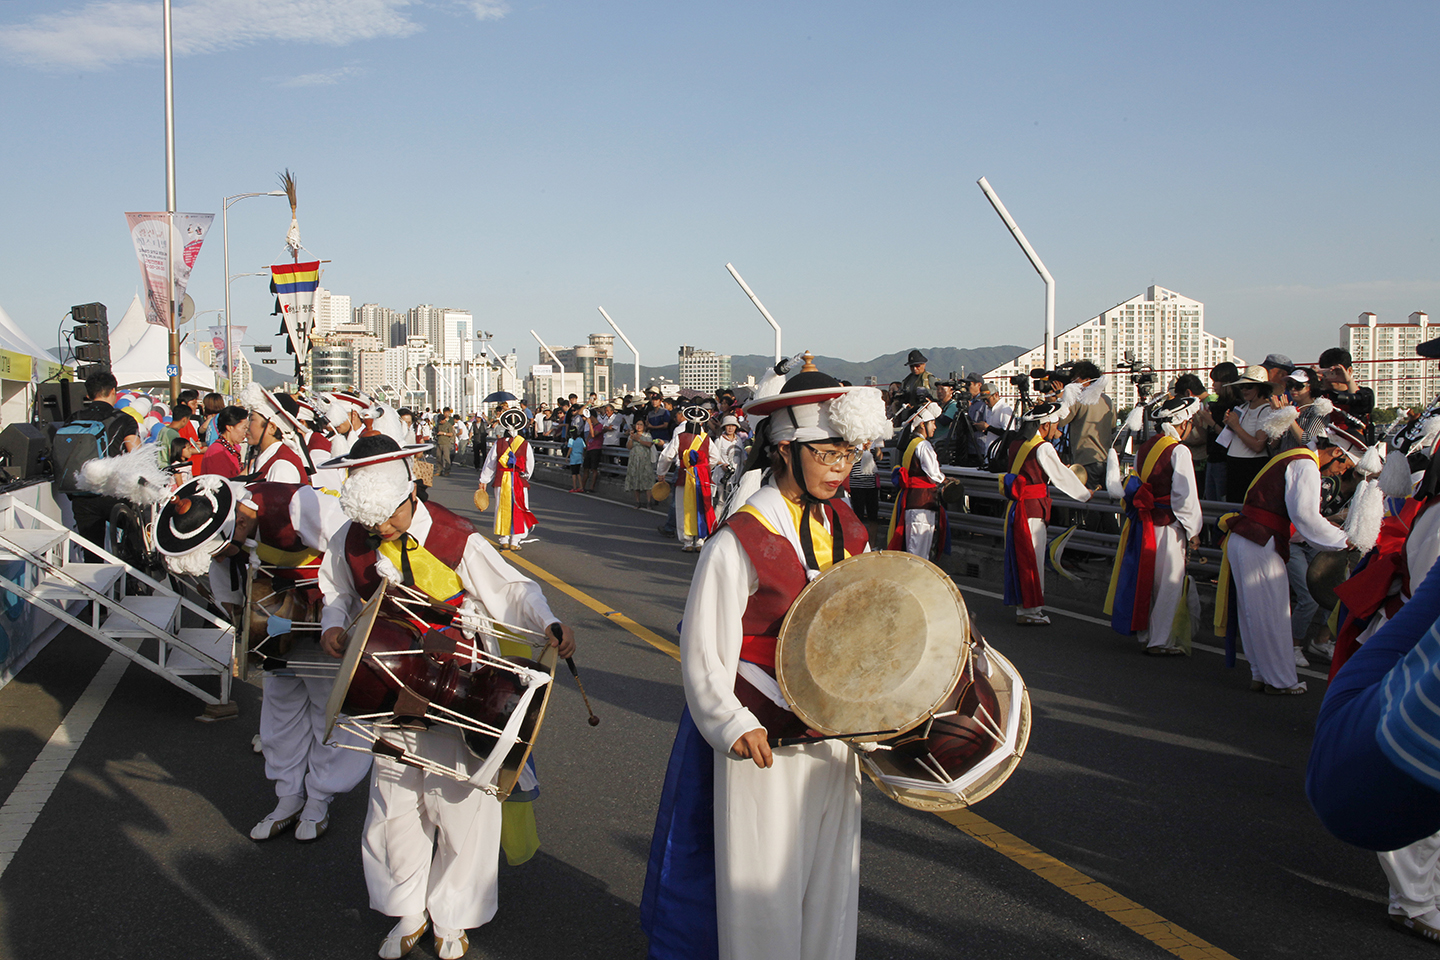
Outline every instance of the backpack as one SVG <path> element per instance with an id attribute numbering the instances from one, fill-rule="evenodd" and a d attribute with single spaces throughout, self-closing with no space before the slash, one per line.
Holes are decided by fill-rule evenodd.
<path id="1" fill-rule="evenodd" d="M 110 447 L 109 422 L 113 415 L 103 420 L 89 419 L 72 420 L 56 429 L 52 447 L 52 460 L 58 491 L 72 497 L 96 495 L 80 489 L 78 483 L 80 468 L 90 460 L 111 455 Z"/>

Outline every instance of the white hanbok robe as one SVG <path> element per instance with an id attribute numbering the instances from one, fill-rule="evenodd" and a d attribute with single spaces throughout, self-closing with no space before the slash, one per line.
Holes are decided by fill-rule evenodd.
<path id="1" fill-rule="evenodd" d="M 1069 467 L 1064 465 L 1053 445 L 1047 441 L 1037 445 L 1032 455 L 1040 465 L 1049 483 L 1074 500 L 1084 502 L 1090 500 L 1091 492 Z M 1045 578 L 1048 532 L 1046 522 L 1040 518 L 1028 518 L 1028 529 L 1035 552 L 1039 585 L 1043 595 Z M 1037 616 L 1043 615 L 1044 606 L 1031 608 L 1018 606 L 1017 615 Z"/>
<path id="2" fill-rule="evenodd" d="M 1285 564 L 1272 542 L 1260 545 L 1236 534 L 1227 538 L 1227 550 L 1234 583 L 1241 635 L 1253 678 L 1275 687 L 1292 688 L 1298 683 L 1290 625 L 1289 579 Z M 1289 518 L 1299 536 L 1323 551 L 1345 550 L 1348 541 L 1343 530 L 1327 521 L 1320 513 L 1321 474 L 1313 458 L 1299 456 L 1285 465 L 1285 501 Z"/>
<path id="3" fill-rule="evenodd" d="M 371 781 L 370 802 L 362 839 L 362 861 L 372 909 L 396 917 L 428 913 L 436 926 L 467 929 L 487 923 L 498 909 L 498 868 L 502 818 L 502 802 L 482 789 L 377 756 Z M 473 604 L 487 617 L 540 632 L 557 622 L 539 586 L 503 561 L 498 552 L 477 534 L 469 535 L 457 573 L 466 592 L 465 604 Z M 343 548 L 351 525 L 347 524 L 334 534 L 321 569 L 321 586 L 326 602 L 321 627 L 347 626 L 362 606 Z M 386 736 L 411 753 L 473 775 L 483 762 L 467 749 L 457 729 L 438 724 L 425 731 L 387 731 Z M 419 502 L 408 533 L 423 545 L 433 524 L 427 505 Z M 494 639 L 479 634 L 490 653 L 499 653 Z"/>
<path id="4" fill-rule="evenodd" d="M 934 537 L 939 528 L 935 511 L 928 509 L 908 509 L 904 511 L 905 535 L 905 551 L 924 558 L 930 559 Z M 930 481 L 938 485 L 944 481 L 937 454 L 932 444 L 927 440 L 917 445 L 912 460 L 912 467 L 917 466 Z"/>

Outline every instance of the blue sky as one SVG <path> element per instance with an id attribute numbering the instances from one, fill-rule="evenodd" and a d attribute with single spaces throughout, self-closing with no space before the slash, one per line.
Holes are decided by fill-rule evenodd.
<path id="1" fill-rule="evenodd" d="M 303 243 L 328 265 L 326 287 L 401 310 L 421 302 L 471 309 L 499 346 L 534 353 L 530 328 L 561 344 L 607 329 L 595 308 L 603 304 L 651 363 L 671 362 L 681 341 L 728 353 L 768 353 L 772 334 L 723 268 L 731 260 L 785 329 L 785 346 L 859 359 L 919 344 L 973 346 L 1040 341 L 1043 287 L 974 183 L 986 175 L 1057 279 L 1057 327 L 1061 330 L 1157 283 L 1205 302 L 1208 326 L 1252 359 L 1274 349 L 1311 361 L 1363 309 L 1394 322 L 1419 309 L 1440 318 L 1435 39 L 1440 7 L 1432 3 L 1068 4 L 769 2 L 692 3 L 415 0 L 175 0 L 178 207 L 218 213 L 222 195 L 272 189 L 282 168 L 297 172 Z M 0 0 L 0 129 L 4 129 L 0 306 L 44 344 L 70 304 L 101 299 L 118 319 L 140 280 L 123 213 L 165 206 L 160 3 Z M 289 212 L 283 199 L 253 198 L 231 208 L 231 272 L 279 262 Z M 200 311 L 222 305 L 219 217 L 191 278 Z M 234 321 L 263 331 L 274 324 L 263 278 L 233 281 Z"/>

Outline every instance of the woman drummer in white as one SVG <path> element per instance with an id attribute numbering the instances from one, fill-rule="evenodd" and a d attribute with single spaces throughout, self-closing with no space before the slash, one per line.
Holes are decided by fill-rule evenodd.
<path id="1" fill-rule="evenodd" d="M 859 770 L 852 748 L 837 740 L 772 749 L 769 738 L 798 721 L 785 705 L 773 673 L 775 632 L 804 584 L 840 558 L 868 551 L 868 532 L 847 505 L 836 499 L 863 442 L 890 433 L 882 398 L 874 388 L 846 388 L 808 364 L 778 395 L 752 405 L 748 413 L 768 414 L 755 443 L 775 474 L 706 544 L 694 574 L 681 631 L 681 662 L 687 703 L 666 777 L 641 913 L 654 960 L 709 957 L 838 960 L 855 956 L 859 876 L 860 824 Z"/>

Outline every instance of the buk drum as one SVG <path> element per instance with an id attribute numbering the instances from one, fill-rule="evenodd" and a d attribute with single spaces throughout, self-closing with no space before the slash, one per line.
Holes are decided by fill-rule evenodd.
<path id="1" fill-rule="evenodd" d="M 246 651 L 248 669 L 274 669 L 284 664 L 300 634 L 307 633 L 313 637 L 317 634 L 321 603 L 315 572 L 319 568 L 303 568 L 288 572 L 297 574 L 298 578 L 278 574 L 272 569 L 262 566 L 250 568 L 247 579 L 245 608 L 241 615 L 242 650 Z"/>
<path id="2" fill-rule="evenodd" d="M 457 639 L 453 632 L 432 630 L 423 634 L 411 622 L 379 616 L 385 588 L 380 589 L 348 632 L 351 638 L 327 707 L 327 741 L 338 726 L 371 743 L 370 752 L 489 790 L 502 800 L 514 789 L 543 722 L 555 667 L 555 649 L 547 646 L 539 661 L 521 657 L 497 657 Z M 482 762 L 473 774 L 412 755 L 386 736 L 385 732 L 439 723 L 457 728 L 471 753 Z"/>
<path id="3" fill-rule="evenodd" d="M 993 648 L 983 644 L 966 665 L 962 678 L 938 709 L 907 733 L 868 746 L 861 754 L 862 767 L 882 792 L 904 805 L 929 812 L 948 812 L 976 803 L 996 790 L 1015 770 L 1027 746 L 1032 716 L 1028 695 L 1017 669 Z"/>

